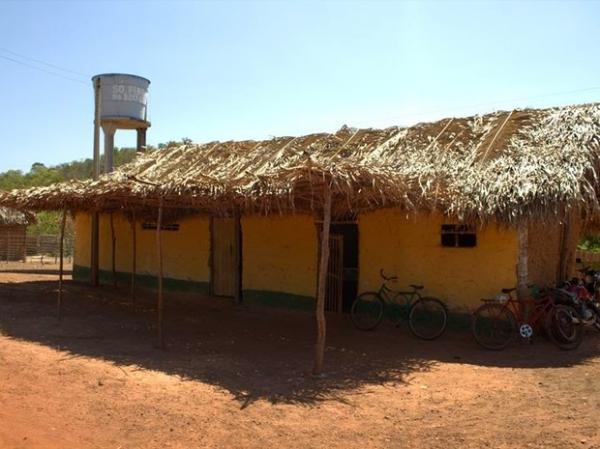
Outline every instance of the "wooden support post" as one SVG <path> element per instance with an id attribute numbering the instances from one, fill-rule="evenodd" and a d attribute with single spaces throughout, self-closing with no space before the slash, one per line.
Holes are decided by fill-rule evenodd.
<path id="1" fill-rule="evenodd" d="M 117 286 L 116 265 L 116 239 L 114 223 L 114 215 L 111 211 L 110 217 L 111 239 L 111 260 L 112 274 L 113 286 L 115 287 Z"/>
<path id="2" fill-rule="evenodd" d="M 528 271 L 528 251 L 529 247 L 528 236 L 528 226 L 527 222 L 523 222 L 518 225 L 518 251 L 517 274 L 517 291 L 518 299 L 521 301 L 525 300 L 529 295 L 529 290 L 528 286 L 529 282 Z"/>
<path id="3" fill-rule="evenodd" d="M 235 293 L 234 300 L 236 304 L 242 304 L 242 296 L 241 292 L 242 288 L 242 270 L 241 235 L 241 218 L 239 210 L 236 209 L 234 215 L 235 227 L 234 225 L 235 231 L 234 241 L 235 249 L 235 265 L 236 269 L 235 278 Z"/>
<path id="4" fill-rule="evenodd" d="M 91 285 L 97 287 L 99 284 L 99 215 L 96 211 L 92 213 L 91 228 L 91 240 L 90 263 L 90 279 Z"/>
<path id="5" fill-rule="evenodd" d="M 100 174 L 100 127 L 101 115 L 100 92 L 100 77 L 93 78 L 95 104 L 94 117 L 93 159 L 93 180 L 98 179 Z M 90 267 L 90 281 L 93 286 L 99 286 L 99 215 L 96 211 L 92 213 L 91 234 Z"/>
<path id="6" fill-rule="evenodd" d="M 564 222 L 560 224 L 560 229 L 561 233 L 560 237 L 559 254 L 559 259 L 557 269 L 557 278 L 556 280 L 559 284 L 567 280 L 568 275 L 566 266 L 567 266 L 568 245 L 569 233 L 569 217 L 567 216 Z"/>
<path id="7" fill-rule="evenodd" d="M 59 285 L 58 289 L 57 312 L 57 316 L 58 320 L 62 320 L 63 284 L 64 260 L 64 237 L 66 221 L 67 212 L 66 208 L 63 212 L 62 216 L 60 232 L 59 249 Z"/>
<path id="8" fill-rule="evenodd" d="M 136 275 L 137 255 L 136 232 L 136 222 L 135 209 L 132 213 L 131 223 L 132 243 L 132 256 L 131 279 L 131 298 L 132 304 L 135 308 L 136 298 L 136 294 L 135 289 L 136 285 Z"/>
<path id="9" fill-rule="evenodd" d="M 93 80 L 94 90 L 94 103 L 95 107 L 94 114 L 94 127 L 93 150 L 93 178 L 94 180 L 98 179 L 100 172 L 100 126 L 101 118 L 100 85 L 100 78 L 96 76 Z"/>
<path id="10" fill-rule="evenodd" d="M 323 219 L 321 241 L 319 266 L 317 298 L 316 305 L 317 337 L 314 368 L 313 369 L 313 374 L 320 374 L 323 370 L 323 364 L 326 336 L 325 299 L 329 253 L 329 239 L 331 219 L 332 196 L 330 187 L 326 185 L 324 193 L 324 198 Z"/>
<path id="11" fill-rule="evenodd" d="M 163 327 L 163 271 L 162 248 L 162 241 L 161 234 L 163 211 L 163 200 L 162 197 L 159 201 L 158 218 L 156 232 L 157 257 L 158 259 L 158 291 L 157 314 L 157 324 L 158 348 L 164 348 Z"/>
<path id="12" fill-rule="evenodd" d="M 559 272 L 559 281 L 563 281 L 567 280 L 573 275 L 573 271 L 576 255 L 577 246 L 581 237 L 580 220 L 581 215 L 579 209 L 576 208 L 566 214 L 564 219 L 563 232 L 560 251 Z"/>

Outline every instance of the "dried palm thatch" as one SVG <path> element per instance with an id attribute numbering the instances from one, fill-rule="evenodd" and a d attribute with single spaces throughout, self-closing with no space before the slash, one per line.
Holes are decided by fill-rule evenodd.
<path id="1" fill-rule="evenodd" d="M 33 214 L 26 212 L 22 212 L 12 209 L 4 207 L 0 207 L 0 226 L 27 226 L 35 223 L 35 217 Z"/>
<path id="2" fill-rule="evenodd" d="M 234 210 L 255 213 L 306 212 L 321 208 L 325 183 L 331 186 L 334 197 L 334 216 L 390 206 L 411 210 L 436 210 L 459 219 L 511 223 L 525 219 L 560 219 L 571 208 L 578 207 L 590 217 L 599 213 L 600 103 L 558 108 L 518 110 L 465 118 L 452 118 L 406 128 L 356 129 L 344 127 L 334 134 L 315 134 L 299 137 L 283 137 L 262 141 L 234 141 L 182 146 L 141 155 L 131 163 L 96 181 L 75 181 L 0 194 L 0 204 L 23 209 L 120 210 L 152 210 L 162 197 L 166 208 L 226 215 Z"/>

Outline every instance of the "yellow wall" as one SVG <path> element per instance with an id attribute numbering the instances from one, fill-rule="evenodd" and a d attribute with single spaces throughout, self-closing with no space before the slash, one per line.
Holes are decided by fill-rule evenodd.
<path id="1" fill-rule="evenodd" d="M 162 231 L 163 251 L 163 267 L 165 277 L 174 279 L 200 281 L 208 281 L 210 277 L 209 261 L 210 247 L 209 219 L 204 217 L 191 217 L 176 221 L 180 226 L 178 231 Z M 158 269 L 156 254 L 156 230 L 143 230 L 139 221 L 136 228 L 137 245 L 137 274 L 156 275 Z M 131 272 L 132 241 L 130 224 L 122 214 L 114 214 L 114 222 L 116 241 L 116 270 L 120 272 Z M 89 214 L 77 214 L 75 221 L 76 238 L 74 264 L 85 267 L 90 267 L 90 226 L 91 220 Z M 103 214 L 100 218 L 100 270 L 112 271 L 111 244 L 111 232 L 109 215 Z"/>
<path id="2" fill-rule="evenodd" d="M 90 241 L 91 223 L 91 215 L 86 213 L 76 213 L 74 221 L 74 232 L 75 236 L 74 243 L 74 265 L 77 265 L 90 268 L 90 255 L 91 245 Z"/>
<path id="3" fill-rule="evenodd" d="M 480 298 L 497 295 L 501 288 L 516 285 L 517 238 L 515 230 L 493 226 L 477 229 L 477 246 L 473 248 L 442 248 L 440 241 L 440 226 L 446 222 L 440 214 L 413 216 L 392 208 L 361 215 L 359 219 L 359 291 L 375 290 L 380 286 L 379 268 L 399 276 L 398 287 L 405 287 L 412 282 L 425 284 L 424 294 L 440 297 L 452 308 L 472 308 L 478 305 Z M 318 241 L 314 218 L 308 215 L 270 217 L 250 216 L 242 218 L 243 277 L 242 288 L 248 291 L 278 292 L 314 298 L 316 292 Z M 179 220 L 180 231 L 163 231 L 165 277 L 195 281 L 209 281 L 210 220 L 200 216 Z M 540 231 L 532 229 L 530 233 L 530 261 L 531 281 L 545 284 L 556 273 L 555 254 L 558 249 L 559 233 L 553 228 Z M 157 274 L 155 231 L 141 229 L 138 222 L 138 274 Z M 130 272 L 131 260 L 131 237 L 129 224 L 123 216 L 115 215 L 115 227 L 117 238 L 117 271 Z M 90 236 L 90 216 L 85 214 L 77 214 L 76 221 L 75 264 L 89 268 Z M 102 215 L 100 225 L 100 261 L 102 270 L 111 271 L 110 238 L 110 223 L 107 215 Z"/>
<path id="4" fill-rule="evenodd" d="M 359 266 L 360 274 L 359 291 L 378 289 L 381 283 L 379 269 L 399 277 L 398 288 L 413 283 L 425 285 L 424 294 L 438 297 L 447 303 L 450 308 L 472 308 L 479 305 L 481 298 L 494 296 L 504 287 L 516 285 L 517 237 L 515 231 L 494 226 L 477 229 L 477 246 L 473 248 L 450 248 L 440 246 L 440 226 L 446 222 L 440 214 L 416 217 L 397 210 L 387 209 L 359 216 Z"/>
<path id="5" fill-rule="evenodd" d="M 295 215 L 297 216 L 267 217 L 251 216 L 242 218 L 243 282 L 243 289 L 282 292 L 311 297 L 315 297 L 317 273 L 317 235 L 314 218 L 306 215 Z"/>

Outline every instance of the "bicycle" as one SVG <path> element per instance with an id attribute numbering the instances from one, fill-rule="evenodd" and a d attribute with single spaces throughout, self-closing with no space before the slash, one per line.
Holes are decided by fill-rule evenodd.
<path id="1" fill-rule="evenodd" d="M 421 339 L 430 340 L 436 339 L 445 331 L 447 323 L 447 309 L 443 302 L 436 298 L 430 297 L 422 297 L 419 292 L 425 286 L 411 284 L 412 291 L 398 291 L 391 288 L 386 284 L 398 281 L 397 276 L 385 276 L 382 268 L 380 275 L 383 281 L 377 292 L 371 291 L 365 292 L 359 295 L 351 306 L 351 320 L 357 328 L 365 331 L 372 330 L 378 326 L 383 319 L 385 311 L 392 312 L 392 308 L 399 308 L 398 319 L 390 319 L 397 327 L 403 318 L 408 320 L 409 328 L 413 335 Z"/>
<path id="2" fill-rule="evenodd" d="M 483 299 L 484 304 L 474 311 L 472 322 L 472 332 L 475 339 L 482 347 L 492 350 L 501 350 L 510 345 L 518 336 L 530 342 L 536 329 L 543 328 L 550 340 L 562 349 L 575 349 L 581 343 L 583 336 L 583 330 L 577 317 L 577 313 L 570 305 L 558 304 L 550 289 L 535 291 L 535 286 L 529 286 L 533 291 L 533 297 L 525 300 L 517 300 L 511 297 L 516 288 L 505 288 L 501 290 L 504 295 L 491 299 Z"/>

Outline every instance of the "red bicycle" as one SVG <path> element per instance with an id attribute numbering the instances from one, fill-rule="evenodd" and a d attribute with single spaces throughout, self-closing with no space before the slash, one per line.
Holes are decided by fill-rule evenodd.
<path id="1" fill-rule="evenodd" d="M 532 297 L 524 300 L 517 300 L 511 297 L 516 288 L 506 288 L 501 290 L 503 294 L 493 299 L 483 299 L 484 304 L 474 311 L 472 322 L 472 330 L 475 340 L 484 348 L 494 350 L 504 349 L 519 337 L 526 340 L 531 340 L 535 332 L 543 329 L 548 337 L 558 346 L 562 349 L 574 349 L 579 346 L 583 338 L 583 329 L 576 310 L 571 306 L 564 304 L 558 304 L 551 290 L 547 289 L 538 291 L 532 286 L 533 293 Z"/>

